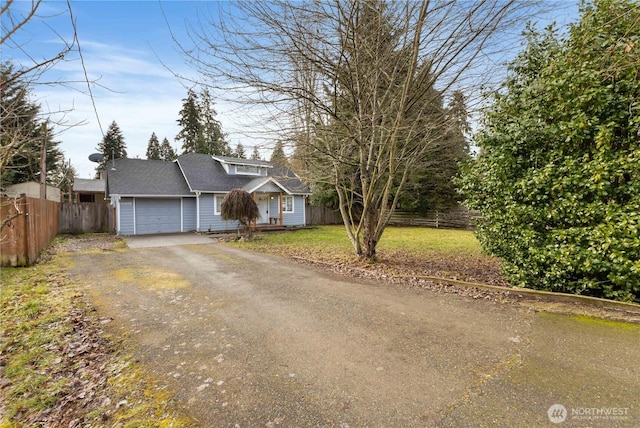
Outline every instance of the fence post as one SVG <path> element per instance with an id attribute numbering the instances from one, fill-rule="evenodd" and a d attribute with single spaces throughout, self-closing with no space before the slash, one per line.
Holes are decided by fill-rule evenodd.
<path id="1" fill-rule="evenodd" d="M 20 202 L 19 206 L 23 206 L 23 214 L 24 220 L 23 224 L 24 244 L 23 248 L 24 254 L 25 265 L 29 266 L 30 260 L 29 256 L 30 252 L 30 244 L 29 240 L 30 232 L 30 206 L 27 202 L 26 194 L 20 194 Z"/>

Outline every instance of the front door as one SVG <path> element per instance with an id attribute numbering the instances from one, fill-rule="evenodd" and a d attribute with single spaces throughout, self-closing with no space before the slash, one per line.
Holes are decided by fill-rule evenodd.
<path id="1" fill-rule="evenodd" d="M 265 194 L 261 194 L 256 197 L 256 202 L 259 212 L 259 216 L 256 223 L 263 223 L 261 224 L 269 223 L 269 214 L 268 210 L 269 206 L 269 196 Z"/>

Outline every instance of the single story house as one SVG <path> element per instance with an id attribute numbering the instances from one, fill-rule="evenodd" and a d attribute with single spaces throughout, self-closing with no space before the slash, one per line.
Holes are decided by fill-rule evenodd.
<path id="1" fill-rule="evenodd" d="M 105 193 L 105 180 L 101 179 L 88 179 L 74 178 L 73 191 L 76 196 L 76 201 L 81 202 L 102 203 L 106 202 Z"/>
<path id="2" fill-rule="evenodd" d="M 39 182 L 31 181 L 27 182 L 19 183 L 7 186 L 2 193 L 2 196 L 5 196 L 13 198 L 18 197 L 22 194 L 24 194 L 28 197 L 33 198 L 40 199 L 41 185 Z M 60 189 L 50 185 L 45 185 L 45 199 L 56 202 L 62 202 L 62 193 Z"/>
<path id="3" fill-rule="evenodd" d="M 291 170 L 269 162 L 193 153 L 184 155 L 172 162 L 163 161 L 122 158 L 109 162 L 106 172 L 106 193 L 116 211 L 116 230 L 119 235 L 133 235 L 197 231 L 225 231 L 238 230 L 238 221 L 224 221 L 221 216 L 221 204 L 226 194 L 234 188 L 241 188 L 253 195 L 260 213 L 256 224 L 275 224 L 285 226 L 302 226 L 306 225 L 305 206 L 310 190 Z"/>

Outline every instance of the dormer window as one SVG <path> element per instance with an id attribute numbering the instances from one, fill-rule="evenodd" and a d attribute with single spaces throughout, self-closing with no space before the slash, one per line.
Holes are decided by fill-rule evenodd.
<path id="1" fill-rule="evenodd" d="M 267 162 L 262 161 L 228 157 L 220 156 L 212 156 L 213 159 L 219 162 L 227 174 L 232 175 L 266 176 L 268 176 L 268 170 L 274 167 L 273 165 Z"/>
<path id="2" fill-rule="evenodd" d="M 258 175 L 260 175 L 260 170 L 257 166 L 247 165 L 238 164 L 237 166 L 236 164 L 236 170 L 237 174 Z"/>

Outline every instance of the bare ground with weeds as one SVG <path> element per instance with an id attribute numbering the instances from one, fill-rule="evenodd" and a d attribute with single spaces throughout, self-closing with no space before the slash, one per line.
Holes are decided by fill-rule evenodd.
<path id="1" fill-rule="evenodd" d="M 138 426 L 172 425 L 187 426 L 192 424 L 174 409 L 172 400 L 165 391 L 155 390 L 153 380 L 148 378 L 128 352 L 127 344 L 104 330 L 112 319 L 100 317 L 93 306 L 87 302 L 83 293 L 67 273 L 68 263 L 64 255 L 82 252 L 110 252 L 123 247 L 123 242 L 111 235 L 69 235 L 56 240 L 36 266 L 25 268 L 4 270 L 2 296 L 4 316 L 0 344 L 0 427 L 77 427 L 124 426 L 133 422 Z"/>

